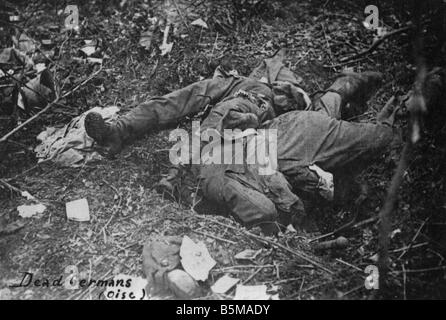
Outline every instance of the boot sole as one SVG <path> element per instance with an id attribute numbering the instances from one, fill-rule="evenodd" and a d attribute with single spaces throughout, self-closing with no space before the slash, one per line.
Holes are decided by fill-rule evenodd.
<path id="1" fill-rule="evenodd" d="M 88 135 L 101 145 L 105 140 L 107 134 L 107 130 L 106 125 L 104 120 L 100 114 L 95 112 L 91 112 L 86 115 L 84 123 L 85 129 Z"/>

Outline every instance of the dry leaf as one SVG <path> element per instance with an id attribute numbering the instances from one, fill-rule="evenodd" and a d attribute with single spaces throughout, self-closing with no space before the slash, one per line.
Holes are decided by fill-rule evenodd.
<path id="1" fill-rule="evenodd" d="M 18 39 L 15 37 L 13 37 L 13 41 L 17 49 L 25 53 L 34 52 L 36 49 L 35 41 L 24 33 L 22 33 Z"/>

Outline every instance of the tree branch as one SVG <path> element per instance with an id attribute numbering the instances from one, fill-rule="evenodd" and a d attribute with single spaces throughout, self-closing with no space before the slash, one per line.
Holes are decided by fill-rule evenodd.
<path id="1" fill-rule="evenodd" d="M 51 102 L 47 104 L 47 106 L 21 124 L 5 135 L 0 139 L 0 143 L 4 142 L 8 139 L 14 134 L 30 123 L 36 119 L 41 115 L 46 112 L 53 106 L 58 103 L 59 100 L 65 98 L 70 95 L 76 91 L 82 86 L 88 82 L 92 79 L 98 74 L 102 71 L 102 65 L 101 68 L 80 84 L 66 93 L 60 97 L 56 91 L 56 98 Z"/>

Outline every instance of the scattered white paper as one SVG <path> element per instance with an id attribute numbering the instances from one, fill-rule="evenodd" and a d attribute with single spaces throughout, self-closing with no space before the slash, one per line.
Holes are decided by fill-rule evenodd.
<path id="1" fill-rule="evenodd" d="M 394 230 L 393 230 L 390 235 L 390 237 L 392 240 L 395 236 L 396 235 L 399 233 L 401 233 L 401 229 L 399 228 Z"/>
<path id="2" fill-rule="evenodd" d="M 223 294 L 227 292 L 229 290 L 241 280 L 239 279 L 230 277 L 229 275 L 224 275 L 215 282 L 211 289 L 214 293 Z"/>
<path id="3" fill-rule="evenodd" d="M 76 221 L 81 222 L 89 221 L 90 219 L 89 208 L 87 200 L 85 198 L 77 200 L 66 203 L 66 207 L 67 217 L 68 219 Z"/>
<path id="4" fill-rule="evenodd" d="M 173 42 L 169 43 L 167 41 L 170 28 L 170 24 L 168 24 L 165 28 L 163 37 L 163 41 L 160 47 L 159 47 L 161 51 L 161 56 L 163 56 L 170 52 L 172 52 L 171 51 L 173 47 Z"/>
<path id="5" fill-rule="evenodd" d="M 184 236 L 180 250 L 181 263 L 185 271 L 196 280 L 204 281 L 208 278 L 209 272 L 216 264 L 216 262 L 210 255 L 207 249 L 205 244 L 202 242 L 196 243 L 187 236 Z"/>
<path id="6" fill-rule="evenodd" d="M 89 63 L 95 64 L 96 63 L 101 64 L 103 63 L 103 59 L 101 58 L 95 58 L 89 57 L 85 60 Z"/>
<path id="7" fill-rule="evenodd" d="M 21 194 L 21 196 L 25 197 L 28 200 L 35 200 L 35 197 L 31 195 L 28 191 L 22 191 Z"/>
<path id="8" fill-rule="evenodd" d="M 292 224 L 289 224 L 286 229 L 287 232 L 292 233 L 297 233 L 297 231 Z"/>
<path id="9" fill-rule="evenodd" d="M 266 285 L 247 286 L 241 285 L 237 285 L 234 300 L 269 300 L 271 296 L 266 293 L 267 289 Z"/>
<path id="10" fill-rule="evenodd" d="M 208 29 L 208 27 L 207 23 L 200 18 L 195 20 L 191 23 L 191 25 L 200 26 L 204 28 Z"/>
<path id="11" fill-rule="evenodd" d="M 39 73 L 46 69 L 46 65 L 43 63 L 37 63 L 36 65 L 35 63 L 35 68 L 37 72 L 38 73 Z"/>
<path id="12" fill-rule="evenodd" d="M 237 260 L 255 260 L 262 250 L 262 249 L 257 250 L 257 251 L 251 249 L 247 249 L 235 255 L 234 258 Z"/>
<path id="13" fill-rule="evenodd" d="M 21 108 L 23 110 L 27 109 L 25 107 L 25 106 L 23 98 L 23 96 L 19 91 L 18 95 L 17 106 Z"/>
<path id="14" fill-rule="evenodd" d="M 28 205 L 22 205 L 17 207 L 18 213 L 19 211 L 19 216 L 23 217 L 24 218 L 28 218 L 34 216 L 35 214 L 42 213 L 44 212 L 46 208 L 43 204 L 39 203 L 40 204 Z"/>
<path id="15" fill-rule="evenodd" d="M 379 256 L 377 253 L 368 258 L 370 260 L 374 262 L 378 262 Z"/>
<path id="16" fill-rule="evenodd" d="M 85 40 L 85 44 L 80 50 L 87 56 L 89 56 L 93 54 L 97 51 L 97 41 L 91 40 Z"/>

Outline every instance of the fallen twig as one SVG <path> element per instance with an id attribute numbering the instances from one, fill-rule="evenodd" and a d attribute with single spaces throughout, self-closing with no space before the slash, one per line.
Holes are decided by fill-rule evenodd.
<path id="1" fill-rule="evenodd" d="M 189 26 L 186 21 L 184 17 L 175 0 L 172 0 L 173 3 L 181 19 L 181 20 L 185 26 L 189 33 L 190 33 L 190 29 Z"/>
<path id="2" fill-rule="evenodd" d="M 261 242 L 266 243 L 288 252 L 307 262 L 324 271 L 330 274 L 334 274 L 334 272 L 317 262 L 304 253 L 296 250 L 291 249 L 283 245 L 272 240 L 270 240 L 264 237 L 258 236 L 247 231 L 236 228 L 219 222 L 204 216 L 200 215 L 196 213 L 192 215 L 192 216 L 212 222 L 234 230 L 240 232 L 249 237 L 257 240 Z"/>
<path id="3" fill-rule="evenodd" d="M 333 231 L 323 235 L 314 238 L 308 241 L 310 243 L 333 236 L 338 235 L 340 232 L 350 230 L 348 229 L 353 229 L 358 228 L 369 223 L 375 222 L 379 218 L 376 216 L 364 220 L 359 222 L 355 224 L 351 223 L 348 223 Z"/>
<path id="4" fill-rule="evenodd" d="M 213 235 L 197 230 L 192 230 L 192 232 L 193 232 L 204 235 L 205 236 L 213 238 L 220 241 L 229 243 L 235 246 L 236 242 L 229 240 L 221 238 L 217 236 Z"/>
<path id="5" fill-rule="evenodd" d="M 426 245 L 430 243 L 428 242 L 425 242 L 421 243 L 412 245 L 412 249 L 418 248 Z M 398 249 L 395 249 L 390 252 L 394 253 L 404 251 L 408 249 L 409 247 L 410 246 L 406 246 Z"/>
<path id="6" fill-rule="evenodd" d="M 240 269 L 259 268 L 259 267 L 266 268 L 274 268 L 277 266 L 272 264 L 264 265 L 256 265 L 250 264 L 252 265 L 238 265 L 226 267 L 218 268 L 220 269 L 214 269 L 210 271 L 217 272 L 225 272 L 230 271 L 236 269 Z"/>
<path id="7" fill-rule="evenodd" d="M 362 288 L 364 288 L 364 285 L 362 284 L 358 286 L 357 286 L 350 290 L 342 294 L 341 294 L 340 298 L 342 298 L 352 293 L 361 289 Z"/>
<path id="8" fill-rule="evenodd" d="M 390 32 L 385 34 L 384 36 L 373 42 L 373 43 L 369 48 L 364 50 L 357 54 L 341 59 L 340 60 L 341 63 L 344 63 L 348 61 L 362 57 L 367 54 L 374 51 L 377 47 L 378 47 L 387 39 L 393 36 L 407 31 L 411 29 L 413 25 L 409 25 L 404 27 L 403 27 Z"/>
<path id="9" fill-rule="evenodd" d="M 256 271 L 255 271 L 245 280 L 244 280 L 242 284 L 244 285 L 246 284 L 254 278 L 263 268 L 262 266 L 259 266 Z"/>
<path id="10" fill-rule="evenodd" d="M 399 259 L 401 259 L 412 247 L 415 241 L 420 233 L 422 229 L 425 225 L 429 219 L 431 217 L 427 217 L 429 218 L 426 218 L 418 229 L 411 241 L 404 251 L 402 252 L 398 258 Z"/>
<path id="11" fill-rule="evenodd" d="M 298 298 L 300 301 L 301 295 L 301 291 L 302 293 L 303 286 L 305 282 L 305 276 L 303 276 L 302 281 L 299 288 L 298 294 Z"/>
<path id="12" fill-rule="evenodd" d="M 12 191 L 16 192 L 16 193 L 20 194 L 24 193 L 21 190 L 6 182 L 5 180 L 1 179 L 0 180 L 0 184 L 4 185 L 4 186 Z"/>
<path id="13" fill-rule="evenodd" d="M 406 270 L 404 266 L 404 263 L 401 264 L 401 265 L 403 273 L 403 299 L 406 300 L 407 300 L 406 291 L 406 283 L 407 281 Z"/>
<path id="14" fill-rule="evenodd" d="M 36 119 L 41 115 L 46 112 L 53 106 L 61 99 L 65 98 L 70 95 L 76 91 L 82 86 L 88 82 L 92 79 L 103 70 L 101 65 L 100 69 L 93 74 L 88 78 L 74 88 L 64 94 L 65 95 L 59 96 L 56 91 L 56 98 L 51 102 L 47 104 L 47 106 L 18 126 L 5 135 L 1 138 L 0 139 L 0 143 L 4 142 L 10 137 L 17 132 L 30 123 Z"/>
<path id="15" fill-rule="evenodd" d="M 336 257 L 336 261 L 337 261 L 356 270 L 360 272 L 363 272 L 363 270 L 362 270 L 358 267 L 351 264 L 341 259 L 337 258 Z"/>
<path id="16" fill-rule="evenodd" d="M 435 271 L 446 270 L 446 266 L 440 266 L 436 267 L 420 269 L 405 270 L 404 273 L 419 273 L 430 272 Z M 402 271 L 393 271 L 390 273 L 395 274 L 400 274 L 404 272 Z"/>

